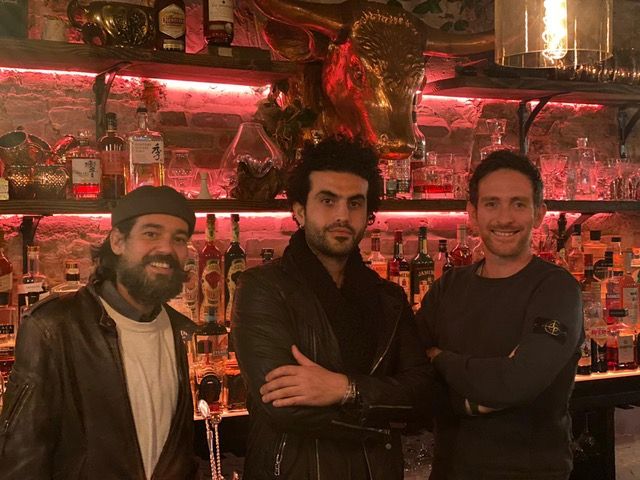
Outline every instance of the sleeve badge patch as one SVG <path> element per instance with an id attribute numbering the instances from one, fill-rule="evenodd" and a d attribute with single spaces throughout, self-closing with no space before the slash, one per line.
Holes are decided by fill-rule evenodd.
<path id="1" fill-rule="evenodd" d="M 535 333 L 547 335 L 553 338 L 562 344 L 565 343 L 567 336 L 567 327 L 558 321 L 541 317 L 537 317 L 534 322 L 533 332 Z"/>

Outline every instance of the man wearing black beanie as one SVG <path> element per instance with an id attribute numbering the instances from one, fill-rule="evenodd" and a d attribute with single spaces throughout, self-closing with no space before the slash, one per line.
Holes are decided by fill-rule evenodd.
<path id="1" fill-rule="evenodd" d="M 188 240 L 194 230 L 195 216 L 184 197 L 171 188 L 145 186 L 133 191 L 121 199 L 112 213 L 112 229 L 103 244 L 94 251 L 95 271 L 88 285 L 73 293 L 51 296 L 31 308 L 22 320 L 16 346 L 16 361 L 10 378 L 1 419 L 0 444 L 1 477 L 6 480 L 63 478 L 67 480 L 97 478 L 103 480 L 196 479 L 197 467 L 193 454 L 193 413 L 186 352 L 182 339 L 183 334 L 192 331 L 195 325 L 166 304 L 182 287 Z"/>

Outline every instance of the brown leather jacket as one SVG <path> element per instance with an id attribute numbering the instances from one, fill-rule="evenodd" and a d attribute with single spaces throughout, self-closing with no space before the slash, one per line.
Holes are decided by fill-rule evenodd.
<path id="1" fill-rule="evenodd" d="M 72 294 L 51 296 L 35 306 L 22 321 L 16 345 L 16 362 L 10 377 L 0 422 L 0 476 L 3 480 L 86 479 L 115 480 L 146 480 L 126 384 L 115 324 L 102 307 L 93 286 L 89 285 Z M 166 305 L 174 333 L 179 385 L 178 401 L 168 437 L 152 477 L 156 480 L 183 480 L 196 478 L 197 465 L 193 453 L 193 410 L 186 353 L 181 334 L 191 330 L 193 323 Z"/>

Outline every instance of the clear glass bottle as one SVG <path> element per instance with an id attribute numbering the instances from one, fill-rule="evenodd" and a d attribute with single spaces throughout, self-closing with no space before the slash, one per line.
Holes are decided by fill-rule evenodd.
<path id="1" fill-rule="evenodd" d="M 594 149 L 587 146 L 588 142 L 588 138 L 577 138 L 577 147 L 570 150 L 570 153 L 567 168 L 566 195 L 568 200 L 588 200 L 597 199 L 597 163 Z"/>
<path id="2" fill-rule="evenodd" d="M 574 224 L 572 234 L 570 238 L 571 242 L 571 247 L 567 254 L 567 261 L 569 265 L 569 271 L 577 280 L 581 280 L 585 269 L 584 254 L 582 248 L 581 224 Z"/>
<path id="3" fill-rule="evenodd" d="M 110 112 L 106 114 L 106 134 L 98 141 L 98 148 L 100 152 L 102 173 L 101 184 L 102 197 L 106 199 L 118 199 L 126 194 L 125 185 L 125 174 L 127 169 L 126 152 L 126 142 L 122 137 L 117 134 L 117 117 L 115 113 Z"/>
<path id="4" fill-rule="evenodd" d="M 146 107 L 142 106 L 136 110 L 138 128 L 132 131 L 128 134 L 129 156 L 129 163 L 127 183 L 127 190 L 131 191 L 143 185 L 161 186 L 165 184 L 164 159 L 164 143 L 163 136 L 158 132 L 150 130 L 148 126 L 148 111 Z"/>
<path id="5" fill-rule="evenodd" d="M 419 306 L 430 288 L 433 284 L 435 280 L 435 274 L 434 272 L 435 264 L 428 252 L 427 231 L 427 226 L 420 226 L 418 236 L 418 252 L 411 262 L 411 288 L 412 294 L 411 303 L 415 306 Z"/>
<path id="6" fill-rule="evenodd" d="M 395 161 L 395 168 L 397 183 L 397 191 L 396 196 L 401 199 L 410 199 L 412 195 L 411 192 L 411 161 L 410 157 L 397 159 Z"/>
<path id="7" fill-rule="evenodd" d="M 380 250 L 381 246 L 380 230 L 374 229 L 371 235 L 371 253 L 367 259 L 369 263 L 369 267 L 373 270 L 383 279 L 387 279 L 387 260 L 381 252 Z"/>
<path id="8" fill-rule="evenodd" d="M 80 282 L 80 272 L 78 262 L 74 260 L 65 260 L 65 281 L 51 288 L 51 293 L 66 293 L 75 292 L 85 285 Z"/>
<path id="9" fill-rule="evenodd" d="M 601 283 L 595 282 L 590 285 L 590 295 L 587 296 L 588 300 L 588 308 L 587 313 L 589 317 L 589 322 L 591 330 L 591 352 L 592 356 L 591 363 L 591 371 L 594 373 L 604 373 L 608 371 L 607 358 L 607 348 L 609 333 L 605 320 L 601 300 Z"/>
<path id="10" fill-rule="evenodd" d="M 46 276 L 41 273 L 39 264 L 40 246 L 27 246 L 27 272 L 23 275 L 20 283 L 17 287 L 19 313 L 21 318 L 25 309 L 36 303 L 48 293 L 48 284 Z"/>
<path id="11" fill-rule="evenodd" d="M 486 122 L 487 128 L 491 137 L 491 144 L 480 149 L 480 154 L 481 160 L 484 160 L 487 156 L 496 151 L 505 150 L 515 151 L 515 147 L 508 145 L 503 142 L 503 138 L 506 132 L 507 120 L 505 119 L 487 119 Z"/>
<path id="12" fill-rule="evenodd" d="M 101 162 L 99 152 L 91 147 L 88 131 L 84 130 L 79 132 L 78 137 L 78 146 L 72 149 L 66 153 L 67 167 L 71 174 L 71 197 L 74 199 L 96 199 L 100 197 L 101 189 Z"/>
<path id="13" fill-rule="evenodd" d="M 414 183 L 425 190 L 427 198 L 453 198 L 453 154 L 439 153 L 431 151 L 426 154 L 425 167 L 416 171 L 414 177 Z"/>
<path id="14" fill-rule="evenodd" d="M 230 244 L 224 255 L 225 287 L 225 324 L 230 327 L 233 301 L 239 275 L 246 269 L 246 251 L 241 247 L 239 237 L 240 228 L 239 224 L 240 218 L 238 214 L 231 214 L 231 226 L 232 236 Z"/>
<path id="15" fill-rule="evenodd" d="M 472 262 L 472 253 L 467 241 L 467 227 L 463 224 L 459 224 L 457 227 L 457 244 L 451 252 L 450 254 L 451 260 L 454 266 L 461 266 L 470 265 Z"/>
<path id="16" fill-rule="evenodd" d="M 388 264 L 388 279 L 393 282 L 401 286 L 405 292 L 408 301 L 411 297 L 410 276 L 410 266 L 403 253 L 403 239 L 401 230 L 396 230 L 394 233 L 394 253 L 393 257 Z"/>
<path id="17" fill-rule="evenodd" d="M 212 315 L 215 310 L 222 320 L 224 318 L 222 304 L 223 306 L 223 255 L 217 247 L 215 241 L 216 218 L 215 214 L 207 214 L 206 221 L 205 245 L 201 251 L 199 257 L 199 274 L 201 290 L 200 299 L 200 304 L 201 316 L 203 319 L 205 314 Z"/>

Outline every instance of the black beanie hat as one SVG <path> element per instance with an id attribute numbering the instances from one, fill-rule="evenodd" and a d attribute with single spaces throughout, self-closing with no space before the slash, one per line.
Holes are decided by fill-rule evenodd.
<path id="1" fill-rule="evenodd" d="M 155 187 L 147 185 L 135 189 L 119 200 L 111 215 L 111 226 L 115 227 L 122 222 L 142 215 L 153 214 L 165 214 L 177 217 L 184 220 L 188 224 L 189 230 L 188 232 L 191 237 L 195 228 L 196 218 L 194 213 L 185 197 L 170 187 L 166 186 Z"/>

